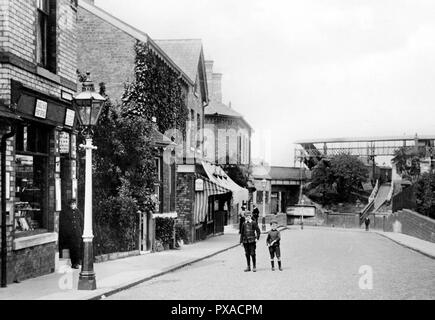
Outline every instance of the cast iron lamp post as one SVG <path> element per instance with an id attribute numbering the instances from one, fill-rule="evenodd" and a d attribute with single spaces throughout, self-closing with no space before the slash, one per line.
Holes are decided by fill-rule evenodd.
<path id="1" fill-rule="evenodd" d="M 267 180 L 265 179 L 262 180 L 263 196 L 263 206 L 262 223 L 262 231 L 266 231 L 266 194 Z"/>
<path id="2" fill-rule="evenodd" d="M 87 73 L 87 78 L 82 87 L 82 92 L 74 97 L 74 103 L 78 120 L 83 129 L 82 133 L 85 137 L 86 145 L 80 145 L 81 148 L 86 150 L 85 185 L 85 208 L 84 212 L 83 251 L 83 259 L 82 268 L 79 279 L 78 290 L 96 290 L 96 280 L 93 263 L 94 258 L 93 251 L 93 247 L 92 212 L 92 150 L 98 149 L 92 143 L 92 137 L 93 133 L 92 129 L 97 123 L 106 99 L 99 94 L 95 92 L 95 88 L 93 83 L 90 78 L 90 73 Z"/>

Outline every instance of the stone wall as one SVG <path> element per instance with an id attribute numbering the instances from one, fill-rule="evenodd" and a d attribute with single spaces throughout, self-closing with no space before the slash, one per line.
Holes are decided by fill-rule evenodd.
<path id="1" fill-rule="evenodd" d="M 410 210 L 404 210 L 391 214 L 386 220 L 385 231 L 390 232 L 397 232 L 421 239 L 426 241 L 435 242 L 435 220 L 429 218 Z"/>

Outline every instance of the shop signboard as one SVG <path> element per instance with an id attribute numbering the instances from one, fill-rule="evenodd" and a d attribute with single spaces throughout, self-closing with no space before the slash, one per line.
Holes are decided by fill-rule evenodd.
<path id="1" fill-rule="evenodd" d="M 70 109 L 66 109 L 65 124 L 67 126 L 72 127 L 74 126 L 75 116 L 75 111 Z"/>
<path id="2" fill-rule="evenodd" d="M 198 192 L 204 191 L 204 180 L 202 179 L 197 179 L 195 182 L 195 191 Z"/>
<path id="3" fill-rule="evenodd" d="M 37 99 L 36 102 L 35 112 L 34 116 L 38 118 L 45 119 L 46 119 L 47 115 L 47 109 L 48 105 L 46 101 L 44 101 Z"/>
<path id="4" fill-rule="evenodd" d="M 62 154 L 69 154 L 70 150 L 70 137 L 69 133 L 65 132 L 61 132 L 59 136 L 59 153 Z"/>
<path id="5" fill-rule="evenodd" d="M 316 208 L 315 206 L 303 205 L 298 205 L 294 206 L 288 206 L 286 212 L 288 216 L 299 217 L 315 217 L 316 213 Z"/>

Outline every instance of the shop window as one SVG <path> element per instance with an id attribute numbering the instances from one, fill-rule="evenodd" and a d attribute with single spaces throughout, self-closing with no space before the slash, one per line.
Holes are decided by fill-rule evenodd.
<path id="1" fill-rule="evenodd" d="M 37 0 L 37 12 L 38 16 L 37 27 L 37 45 L 36 56 L 38 65 L 54 73 L 56 73 L 56 0 Z"/>
<path id="2" fill-rule="evenodd" d="M 16 182 L 15 221 L 15 234 L 19 236 L 46 230 L 47 226 L 46 216 L 47 210 L 47 189 L 48 147 L 48 130 L 40 126 L 31 125 L 27 126 L 20 126 L 17 131 L 16 142 L 16 153 L 15 160 Z"/>

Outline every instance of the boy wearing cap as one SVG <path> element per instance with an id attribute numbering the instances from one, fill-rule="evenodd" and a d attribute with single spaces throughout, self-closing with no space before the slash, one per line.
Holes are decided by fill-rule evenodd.
<path id="1" fill-rule="evenodd" d="M 274 219 L 271 223 L 271 230 L 268 234 L 266 241 L 267 245 L 269 249 L 271 260 L 272 271 L 275 271 L 275 264 L 274 260 L 275 256 L 276 255 L 278 262 L 279 270 L 282 271 L 280 243 L 281 238 L 280 231 L 277 230 L 278 226 L 278 222 Z"/>
<path id="2" fill-rule="evenodd" d="M 241 228 L 241 232 L 240 243 L 244 246 L 246 259 L 247 263 L 247 268 L 244 272 L 251 272 L 251 256 L 252 260 L 253 267 L 252 271 L 256 273 L 256 243 L 260 238 L 261 232 L 256 222 L 252 220 L 252 214 L 248 210 L 245 214 L 245 218 L 246 220 L 243 224 Z"/>

